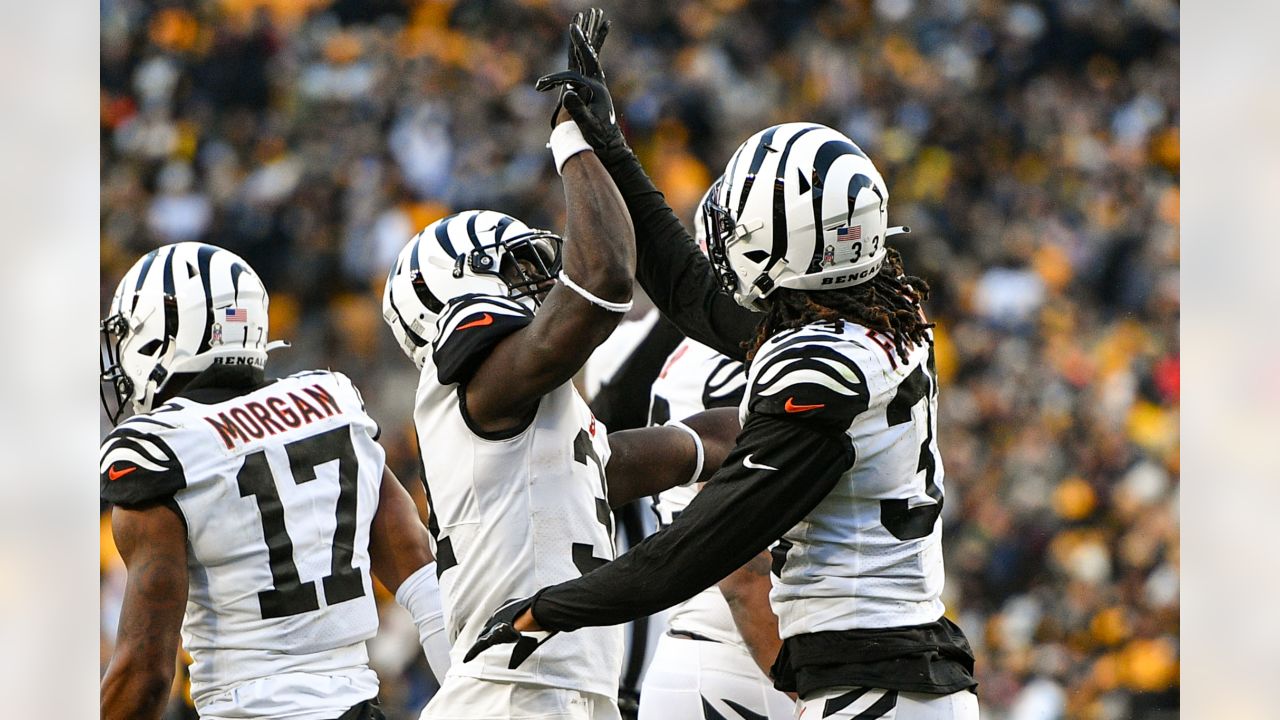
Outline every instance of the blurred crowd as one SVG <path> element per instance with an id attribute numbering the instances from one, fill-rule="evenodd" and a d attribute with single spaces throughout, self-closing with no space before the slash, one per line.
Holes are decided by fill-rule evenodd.
<path id="1" fill-rule="evenodd" d="M 941 379 L 940 443 L 946 467 L 947 605 L 976 646 L 982 708 L 987 719 L 1176 717 L 1179 685 L 1179 295 L 1179 37 L 1177 0 L 779 0 L 704 0 L 678 3 L 601 3 L 615 23 L 602 57 L 627 136 L 670 203 L 685 217 L 741 140 L 781 121 L 818 121 L 845 131 L 873 158 L 889 185 L 891 222 L 914 230 L 898 243 L 909 270 L 930 281 Z M 163 243 L 203 239 L 239 252 L 260 272 L 271 294 L 272 334 L 295 344 L 273 355 L 272 373 L 328 365 L 353 377 L 383 428 L 390 466 L 403 479 L 417 476 L 409 418 L 415 373 L 380 321 L 381 282 L 398 250 L 421 226 L 468 207 L 503 210 L 539 227 L 562 228 L 564 199 L 545 145 L 553 99 L 532 90 L 534 78 L 565 66 L 565 26 L 580 6 L 557 0 L 103 0 L 101 7 L 101 256 L 103 304 L 135 258 Z M 372 649 L 390 716 L 410 716 L 435 690 L 407 619 L 383 594 L 385 627 Z M 111 649 L 123 573 L 103 525 L 103 662 Z M 172 717 L 184 716 L 179 686 Z"/>

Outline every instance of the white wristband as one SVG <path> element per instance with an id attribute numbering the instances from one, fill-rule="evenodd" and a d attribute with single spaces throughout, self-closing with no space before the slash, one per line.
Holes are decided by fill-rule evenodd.
<path id="1" fill-rule="evenodd" d="M 677 420 L 670 420 L 664 424 L 670 427 L 674 427 L 682 430 L 689 434 L 693 440 L 696 450 L 696 465 L 691 477 L 684 485 L 688 485 L 697 481 L 701 475 L 704 467 L 705 457 L 705 452 L 702 440 L 698 434 L 682 422 Z"/>
<path id="2" fill-rule="evenodd" d="M 551 134 L 547 147 L 551 149 L 557 172 L 561 174 L 565 163 L 570 157 L 584 151 L 592 151 L 592 147 L 585 139 L 576 123 L 572 121 L 567 121 L 557 125 Z"/>
<path id="3" fill-rule="evenodd" d="M 612 312 L 623 313 L 630 311 L 633 305 L 633 301 L 629 300 L 623 303 L 613 302 L 605 300 L 594 295 L 574 282 L 561 270 L 557 277 L 559 281 L 592 304 Z"/>

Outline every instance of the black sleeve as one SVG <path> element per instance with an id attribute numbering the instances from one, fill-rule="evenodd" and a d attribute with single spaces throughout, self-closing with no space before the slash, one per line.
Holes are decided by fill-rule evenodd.
<path id="1" fill-rule="evenodd" d="M 624 148 L 606 152 L 602 160 L 625 201 L 635 229 L 637 252 L 637 280 L 662 313 L 676 324 L 685 335 L 737 360 L 745 360 L 743 344 L 753 338 L 761 316 L 742 307 L 721 289 L 709 260 L 704 256 L 630 150 Z"/>
<path id="2" fill-rule="evenodd" d="M 516 301 L 501 297 L 472 295 L 453 301 L 437 322 L 438 333 L 432 344 L 432 355 L 440 382 L 444 384 L 465 383 L 478 368 L 493 346 L 514 332 L 530 324 L 534 313 Z"/>
<path id="3" fill-rule="evenodd" d="M 170 501 L 176 492 L 187 486 L 182 466 L 168 444 L 160 437 L 137 427 L 146 419 L 140 417 L 138 422 L 122 425 L 111 432 L 102 444 L 100 459 L 100 496 L 107 502 L 127 508 L 143 507 Z"/>
<path id="4" fill-rule="evenodd" d="M 604 423 L 610 432 L 645 427 L 648 423 L 650 389 L 668 356 L 683 338 L 678 329 L 666 318 L 660 316 L 657 322 L 619 369 L 600 389 L 590 403 L 592 413 Z"/>
<path id="5" fill-rule="evenodd" d="M 537 621 L 544 629 L 566 631 L 582 627 L 620 624 L 674 605 L 721 580 L 770 545 L 816 507 L 855 460 L 849 436 L 802 420 L 752 413 L 724 465 L 673 523 L 615 560 L 578 579 L 541 590 L 532 608 Z"/>

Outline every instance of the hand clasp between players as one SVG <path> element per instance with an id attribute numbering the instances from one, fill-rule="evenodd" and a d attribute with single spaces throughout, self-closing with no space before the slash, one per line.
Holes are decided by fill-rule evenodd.
<path id="1" fill-rule="evenodd" d="M 497 645 L 511 643 L 515 644 L 508 666 L 511 670 L 517 668 L 526 659 L 544 642 L 553 636 L 556 632 L 547 633 L 545 638 L 539 639 L 523 633 L 543 633 L 533 616 L 532 607 L 537 595 L 526 598 L 510 600 L 490 616 L 476 641 L 468 651 L 464 658 L 464 662 L 470 662 L 485 650 Z"/>

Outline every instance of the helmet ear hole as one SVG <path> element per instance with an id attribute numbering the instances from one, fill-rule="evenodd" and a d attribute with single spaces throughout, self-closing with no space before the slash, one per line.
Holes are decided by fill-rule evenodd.
<path id="1" fill-rule="evenodd" d="M 138 352 L 143 355 L 150 356 L 154 356 L 157 351 L 162 344 L 160 339 L 153 339 L 139 348 Z"/>

